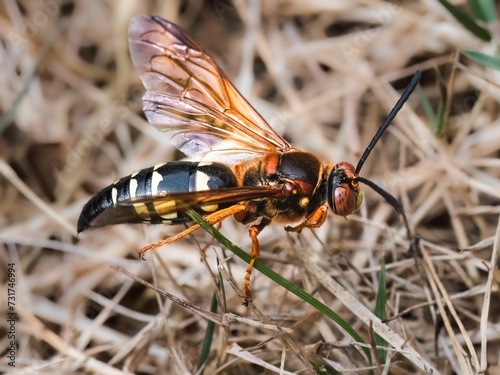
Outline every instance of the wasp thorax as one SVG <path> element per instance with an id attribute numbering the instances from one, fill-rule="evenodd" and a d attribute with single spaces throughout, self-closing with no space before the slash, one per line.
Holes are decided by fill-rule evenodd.
<path id="1" fill-rule="evenodd" d="M 355 168 L 352 164 L 345 162 L 336 164 L 332 171 L 328 183 L 328 202 L 330 207 L 334 213 L 340 216 L 346 216 L 352 213 L 358 209 L 362 203 L 363 195 L 356 178 Z"/>

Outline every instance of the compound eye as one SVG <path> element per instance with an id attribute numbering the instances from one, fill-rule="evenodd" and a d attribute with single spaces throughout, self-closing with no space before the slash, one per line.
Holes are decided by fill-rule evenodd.
<path id="1" fill-rule="evenodd" d="M 340 216 L 348 216 L 359 208 L 363 200 L 363 196 L 362 191 L 358 188 L 350 186 L 346 183 L 338 186 L 333 190 L 332 203 L 333 201 L 332 209 L 334 213 Z"/>

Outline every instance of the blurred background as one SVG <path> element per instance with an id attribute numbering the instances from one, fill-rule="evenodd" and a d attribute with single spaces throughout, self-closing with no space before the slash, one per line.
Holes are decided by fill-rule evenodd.
<path id="1" fill-rule="evenodd" d="M 353 372 L 462 374 L 500 371 L 500 343 L 498 248 L 499 244 L 500 160 L 498 12 L 494 1 L 442 1 L 252 0 L 160 1 L 4 0 L 0 6 L 0 263 L 2 279 L 0 335 L 1 373 L 83 373 L 116 374 L 196 373 L 221 374 Z M 178 24 L 213 56 L 249 102 L 295 147 L 312 152 L 327 162 L 356 162 L 417 69 L 422 71 L 421 84 L 369 158 L 362 173 L 398 198 L 405 210 L 412 231 L 420 238 L 418 253 L 410 254 L 405 228 L 391 206 L 366 186 L 362 209 L 345 219 L 330 213 L 323 227 L 290 236 L 278 225 L 266 228 L 260 236 L 263 263 L 335 311 L 357 332 L 367 345 L 359 344 L 332 320 L 255 270 L 253 277 L 254 306 L 244 307 L 236 289 L 241 287 L 246 266 L 203 231 L 148 255 L 145 262 L 136 255 L 141 248 L 180 231 L 179 227 L 118 225 L 76 235 L 76 221 L 85 202 L 100 189 L 137 170 L 184 157 L 170 145 L 169 136 L 148 124 L 141 110 L 143 89 L 128 53 L 127 26 L 134 14 L 153 14 Z M 234 243 L 249 252 L 248 228 L 229 217 L 219 229 Z M 377 326 L 357 305 L 388 321 Z M 133 275 L 182 300 L 176 300 L 140 283 Z M 9 313 L 17 313 L 15 325 L 8 322 Z M 211 304 L 217 294 L 220 306 Z"/>

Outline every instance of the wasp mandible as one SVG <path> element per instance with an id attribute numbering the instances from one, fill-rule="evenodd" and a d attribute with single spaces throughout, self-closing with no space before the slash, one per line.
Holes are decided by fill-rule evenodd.
<path id="1" fill-rule="evenodd" d="M 131 19 L 128 32 L 130 53 L 133 63 L 138 70 L 146 92 L 143 97 L 143 109 L 148 121 L 160 131 L 171 131 L 173 144 L 190 159 L 168 162 L 138 171 L 120 179 L 93 196 L 83 209 L 78 222 L 78 232 L 113 224 L 132 223 L 167 224 L 185 224 L 192 221 L 185 211 L 192 209 L 203 215 L 210 224 L 217 224 L 230 215 L 242 224 L 250 224 L 249 233 L 252 242 L 251 257 L 243 284 L 245 303 L 251 300 L 250 281 L 253 265 L 260 253 L 258 234 L 271 223 L 285 224 L 287 231 L 298 232 L 305 228 L 317 228 L 325 222 L 329 208 L 336 214 L 344 217 L 359 209 L 363 198 L 359 183 L 364 183 L 373 188 L 399 211 L 400 207 L 395 198 L 370 181 L 359 176 L 360 170 L 374 146 L 416 86 L 421 76 L 418 72 L 367 148 L 356 167 L 346 162 L 333 164 L 322 161 L 314 154 L 296 149 L 274 131 L 237 90 L 213 59 L 178 26 L 159 17 L 142 15 Z M 141 249 L 141 258 L 148 251 L 181 239 L 200 227 L 197 223 L 178 234 Z"/>

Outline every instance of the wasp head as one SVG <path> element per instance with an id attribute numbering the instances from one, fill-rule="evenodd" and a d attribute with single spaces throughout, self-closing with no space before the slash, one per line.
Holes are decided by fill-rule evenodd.
<path id="1" fill-rule="evenodd" d="M 358 175 L 355 173 L 355 169 L 352 164 L 345 162 L 336 164 L 330 174 L 328 182 L 328 202 L 330 207 L 334 213 L 340 216 L 347 216 L 357 210 L 361 205 L 363 198 L 362 190 L 359 188 L 359 184 L 357 180 Z"/>

